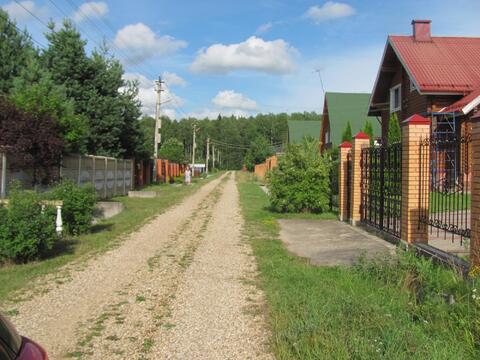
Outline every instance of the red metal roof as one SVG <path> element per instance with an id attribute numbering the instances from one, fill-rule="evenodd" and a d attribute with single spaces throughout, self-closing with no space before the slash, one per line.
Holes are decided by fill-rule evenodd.
<path id="1" fill-rule="evenodd" d="M 462 112 L 460 113 L 466 114 L 470 112 L 476 106 L 480 103 L 480 87 L 479 87 L 473 91 L 469 94 L 451 105 L 441 110 L 440 112 L 445 113 Z"/>
<path id="2" fill-rule="evenodd" d="M 432 41 L 415 41 L 413 36 L 389 36 L 389 41 L 400 60 L 414 79 L 421 93 L 469 93 L 480 86 L 480 38 L 454 37 L 431 37 Z"/>

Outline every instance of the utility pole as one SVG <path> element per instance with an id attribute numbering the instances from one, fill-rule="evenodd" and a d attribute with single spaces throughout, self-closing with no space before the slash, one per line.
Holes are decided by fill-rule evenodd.
<path id="1" fill-rule="evenodd" d="M 159 79 L 155 81 L 155 90 L 157 94 L 156 108 L 156 112 L 154 136 L 154 176 L 155 182 L 157 179 L 157 166 L 158 150 L 158 146 L 161 141 L 161 132 L 160 134 L 161 126 L 161 112 L 160 114 L 161 108 L 161 94 L 163 90 L 162 87 L 163 82 L 160 76 Z"/>
<path id="2" fill-rule="evenodd" d="M 215 167 L 215 145 L 212 145 L 212 171 Z"/>
<path id="3" fill-rule="evenodd" d="M 192 165 L 193 169 L 192 170 L 192 174 L 194 174 L 195 159 L 196 141 L 196 123 L 194 123 L 193 126 L 193 137 L 192 154 Z"/>
<path id="4" fill-rule="evenodd" d="M 211 138 L 207 137 L 206 152 L 206 159 L 205 170 L 207 175 L 209 171 L 209 158 L 210 152 L 209 154 L 210 144 L 210 139 Z"/>

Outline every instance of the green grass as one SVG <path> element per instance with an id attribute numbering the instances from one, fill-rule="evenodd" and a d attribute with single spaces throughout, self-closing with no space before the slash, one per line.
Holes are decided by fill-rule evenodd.
<path id="1" fill-rule="evenodd" d="M 218 177 L 222 173 L 217 173 L 207 179 L 194 178 L 192 186 L 162 184 L 149 186 L 143 190 L 157 191 L 157 197 L 152 199 L 132 198 L 124 196 L 113 199 L 124 204 L 123 212 L 92 227 L 92 231 L 87 234 L 63 241 L 49 258 L 26 264 L 16 264 L 0 267 L 0 301 L 7 299 L 10 294 L 25 287 L 33 280 L 41 276 L 54 272 L 62 266 L 82 257 L 86 258 L 91 255 L 108 250 L 117 243 L 125 235 L 137 229 L 154 216 L 164 211 L 173 205 L 178 203 L 187 196 L 195 192 L 202 185 Z"/>
<path id="2" fill-rule="evenodd" d="M 241 201 L 246 223 L 246 233 L 252 245 L 258 264 L 260 275 L 259 283 L 266 295 L 272 339 L 271 343 L 273 351 L 278 359 L 474 359 L 480 359 L 480 303 L 472 300 L 473 284 L 464 280 L 451 271 L 439 267 L 424 259 L 419 259 L 408 253 L 399 253 L 398 258 L 364 262 L 353 268 L 333 267 L 315 267 L 288 253 L 279 240 L 278 216 L 269 212 L 267 195 L 245 175 L 238 174 Z M 451 293 L 455 299 L 455 303 L 450 305 L 445 301 Z"/>
<path id="3" fill-rule="evenodd" d="M 471 193 L 459 194 L 446 194 L 438 192 L 430 192 L 430 207 L 429 211 L 432 213 L 439 213 L 449 211 L 463 210 L 467 210 L 471 208 Z"/>

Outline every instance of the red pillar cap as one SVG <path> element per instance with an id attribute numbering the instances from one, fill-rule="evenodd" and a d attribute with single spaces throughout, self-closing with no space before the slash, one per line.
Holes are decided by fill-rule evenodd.
<path id="1" fill-rule="evenodd" d="M 404 125 L 431 125 L 431 120 L 418 114 L 414 114 L 405 120 L 403 122 Z"/>
<path id="2" fill-rule="evenodd" d="M 369 140 L 370 138 L 367 134 L 362 131 L 361 131 L 355 135 L 354 138 L 355 139 L 362 139 Z"/>
<path id="3" fill-rule="evenodd" d="M 352 148 L 352 144 L 350 142 L 346 141 L 343 142 L 343 143 L 339 145 L 339 148 Z"/>

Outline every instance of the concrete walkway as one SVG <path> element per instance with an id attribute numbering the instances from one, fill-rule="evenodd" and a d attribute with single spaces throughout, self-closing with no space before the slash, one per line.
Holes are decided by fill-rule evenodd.
<path id="1" fill-rule="evenodd" d="M 339 265 L 348 266 L 352 265 L 360 256 L 365 255 L 368 259 L 383 254 L 395 254 L 395 246 L 358 228 L 353 227 L 345 223 L 335 220 L 310 220 L 284 219 L 279 221 L 281 228 L 280 236 L 289 251 L 296 255 L 309 260 L 311 264 L 321 266 L 335 266 Z"/>

